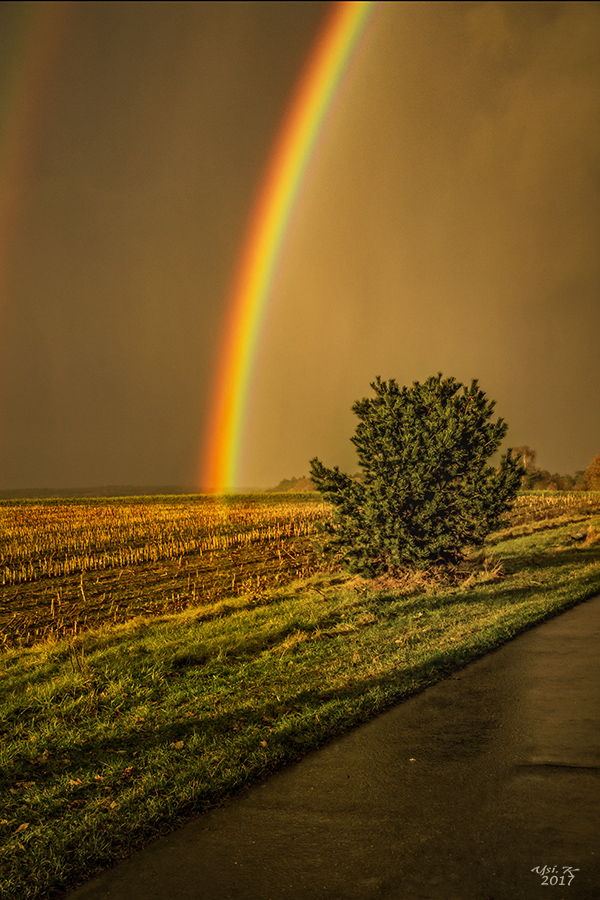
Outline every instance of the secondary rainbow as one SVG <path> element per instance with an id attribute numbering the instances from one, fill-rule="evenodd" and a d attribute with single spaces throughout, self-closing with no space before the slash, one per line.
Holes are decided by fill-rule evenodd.
<path id="1" fill-rule="evenodd" d="M 328 17 L 302 74 L 280 130 L 250 220 L 228 304 L 228 317 L 218 371 L 204 459 L 199 478 L 201 489 L 220 494 L 232 489 L 236 483 L 252 367 L 274 276 L 296 199 L 328 114 L 377 3 L 373 2 L 336 2 Z"/>
<path id="2" fill-rule="evenodd" d="M 7 15 L 5 26 L 10 35 L 7 41 L 6 82 L 0 86 L 0 313 L 3 305 L 5 281 L 10 263 L 18 217 L 31 173 L 32 162 L 35 158 L 38 134 L 44 123 L 46 99 L 52 85 L 55 58 L 59 53 L 70 12 L 70 4 L 57 2 L 13 4 Z"/>

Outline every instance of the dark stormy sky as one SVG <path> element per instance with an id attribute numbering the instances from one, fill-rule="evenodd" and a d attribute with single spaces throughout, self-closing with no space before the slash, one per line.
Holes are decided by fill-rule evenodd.
<path id="1" fill-rule="evenodd" d="M 539 466 L 564 473 L 584 469 L 600 448 L 600 6 L 593 2 L 420 2 L 384 3 L 331 116 L 301 192 L 271 299 L 254 372 L 239 476 L 243 486 L 266 486 L 307 471 L 310 456 L 354 471 L 352 402 L 365 394 L 376 375 L 410 383 L 441 371 L 467 382 L 476 377 L 509 424 L 508 443 L 536 448 Z M 194 484 L 198 472 L 231 280 L 264 167 L 291 93 L 330 4 L 328 2 L 138 2 L 0 3 L 0 488 Z"/>

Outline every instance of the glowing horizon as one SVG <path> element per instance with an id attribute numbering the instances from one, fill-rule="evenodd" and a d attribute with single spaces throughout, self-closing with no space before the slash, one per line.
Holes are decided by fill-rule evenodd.
<path id="1" fill-rule="evenodd" d="M 320 33 L 287 110 L 254 205 L 228 303 L 228 315 L 218 368 L 204 457 L 198 481 L 202 490 L 217 493 L 229 492 L 236 485 L 252 367 L 276 269 L 298 194 L 329 112 L 341 86 L 351 60 L 376 4 L 373 0 L 344 0 L 335 4 Z"/>

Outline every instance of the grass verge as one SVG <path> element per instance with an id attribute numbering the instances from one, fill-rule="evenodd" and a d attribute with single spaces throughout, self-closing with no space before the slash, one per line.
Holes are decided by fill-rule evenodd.
<path id="1" fill-rule="evenodd" d="M 329 574 L 258 595 L 237 597 L 160 618 L 134 620 L 111 629 L 90 631 L 76 638 L 7 652 L 1 657 L 0 762 L 0 897 L 30 900 L 58 896 L 148 841 L 351 727 L 434 682 L 541 621 L 600 591 L 600 517 L 587 520 L 587 540 L 572 540 L 573 524 L 489 543 L 488 561 L 459 586 L 371 583 Z"/>

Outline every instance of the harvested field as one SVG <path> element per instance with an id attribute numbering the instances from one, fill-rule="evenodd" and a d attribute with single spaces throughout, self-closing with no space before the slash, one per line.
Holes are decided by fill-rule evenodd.
<path id="1" fill-rule="evenodd" d="M 328 516 L 328 508 L 316 495 L 288 497 L 243 495 L 221 499 L 203 496 L 194 497 L 125 498 L 121 500 L 10 502 L 0 504 L 0 578 L 2 602 L 0 606 L 0 646 L 26 646 L 50 637 L 65 637 L 96 625 L 120 623 L 137 616 L 159 615 L 242 593 L 254 592 L 312 574 L 319 565 L 311 542 L 316 523 Z"/>
<path id="2" fill-rule="evenodd" d="M 83 500 L 12 501 L 0 502 L 0 647 L 30 646 L 41 640 L 73 636 L 92 627 L 122 623 L 138 616 L 158 616 L 245 593 L 259 597 L 262 591 L 315 573 L 324 567 L 313 546 L 318 523 L 327 520 L 330 508 L 317 494 L 241 495 L 218 498 L 205 496 L 157 497 Z M 533 492 L 520 495 L 502 531 L 491 537 L 491 541 L 581 521 L 600 511 L 600 492 Z"/>

